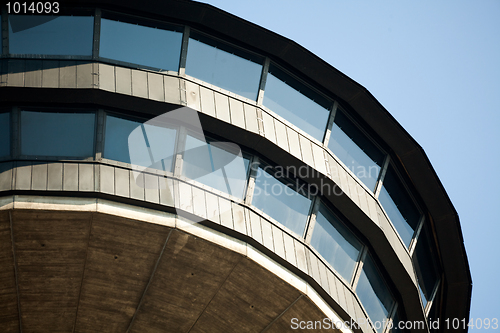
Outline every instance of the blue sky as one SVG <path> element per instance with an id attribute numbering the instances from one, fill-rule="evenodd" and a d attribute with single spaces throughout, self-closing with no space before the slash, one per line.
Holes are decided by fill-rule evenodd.
<path id="1" fill-rule="evenodd" d="M 500 252 L 500 219 L 496 210 L 500 202 L 500 195 L 496 189 L 500 187 L 500 59 L 500 0 L 421 0 L 417 1 L 401 0 L 368 1 L 356 0 L 266 0 L 211 0 L 204 1 L 291 39 L 308 49 L 345 74 L 367 88 L 416 140 L 425 150 L 459 214 L 474 285 L 470 318 L 500 318 L 499 258 Z M 483 331 L 474 327 L 470 332 Z"/>

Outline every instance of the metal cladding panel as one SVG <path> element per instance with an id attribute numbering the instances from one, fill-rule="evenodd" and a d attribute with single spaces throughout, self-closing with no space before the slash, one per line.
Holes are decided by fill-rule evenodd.
<path id="1" fill-rule="evenodd" d="M 64 163 L 63 174 L 63 190 L 66 191 L 77 191 L 78 189 L 78 164 L 70 163 Z M 114 192 L 110 192 L 111 195 Z"/>
<path id="2" fill-rule="evenodd" d="M 345 172 L 348 186 L 349 190 L 349 196 L 352 201 L 359 207 L 360 207 L 360 201 L 358 193 L 358 190 L 362 190 L 361 189 L 358 184 L 353 178 L 349 172 Z"/>
<path id="3" fill-rule="evenodd" d="M 115 176 L 114 174 L 115 180 L 115 195 L 116 195 L 129 198 L 128 197 L 130 196 L 129 179 L 129 170 L 124 169 L 120 168 L 114 168 Z"/>
<path id="4" fill-rule="evenodd" d="M 283 236 L 283 231 L 274 225 L 272 225 L 272 230 L 274 245 L 274 252 L 278 255 L 284 259 L 286 259 L 285 249 L 284 245 Z"/>
<path id="5" fill-rule="evenodd" d="M 329 294 L 330 292 L 329 287 L 329 283 L 328 279 L 327 274 L 328 269 L 322 261 L 318 259 L 318 266 L 320 274 L 321 280 L 321 285 L 324 290 Z"/>
<path id="6" fill-rule="evenodd" d="M 294 239 L 293 237 L 286 233 L 283 233 L 283 238 L 285 249 L 286 260 L 292 264 L 292 265 L 297 266 L 297 261 L 295 252 Z"/>
<path id="7" fill-rule="evenodd" d="M 206 192 L 205 195 L 206 202 L 207 218 L 212 221 L 216 223 L 220 224 L 218 196 L 215 195 L 209 192 Z"/>
<path id="8" fill-rule="evenodd" d="M 328 163 L 330 168 L 330 172 L 331 178 L 335 184 L 340 185 L 340 179 L 339 170 L 340 166 L 339 166 L 337 161 L 327 152 L 326 155 L 327 155 Z"/>
<path id="9" fill-rule="evenodd" d="M 329 294 L 336 303 L 339 304 L 338 299 L 337 283 L 337 278 L 328 268 L 327 270 L 327 277 L 329 285 Z"/>
<path id="10" fill-rule="evenodd" d="M 234 226 L 234 230 L 242 234 L 247 235 L 247 226 L 244 207 L 236 203 L 232 202 L 232 214 Z"/>
<path id="11" fill-rule="evenodd" d="M 145 201 L 151 202 L 154 203 L 159 204 L 160 200 L 159 195 L 159 187 L 158 176 L 156 175 L 144 173 L 145 191 Z"/>
<path id="12" fill-rule="evenodd" d="M 369 210 L 368 201 L 370 197 L 364 187 L 358 185 L 357 188 L 358 195 L 361 209 L 367 216 L 371 218 L 371 215 Z"/>
<path id="13" fill-rule="evenodd" d="M 79 166 L 79 191 L 94 191 L 94 165 L 92 164 L 85 164 L 81 163 L 77 166 Z"/>
<path id="14" fill-rule="evenodd" d="M 264 246 L 265 246 L 272 251 L 275 252 L 274 248 L 274 244 L 272 230 L 272 225 L 270 222 L 263 218 L 260 219 L 261 223 L 262 233 L 263 242 Z"/>
<path id="15" fill-rule="evenodd" d="M 219 204 L 219 208 L 221 225 L 226 227 L 230 229 L 234 229 L 233 223 L 232 208 L 231 201 L 223 198 L 222 197 L 218 197 Z"/>
<path id="16" fill-rule="evenodd" d="M 133 94 L 132 93 L 132 76 L 131 69 L 130 69 L 117 66 L 115 67 L 116 83 L 116 92 L 119 93 L 129 95 Z"/>
<path id="17" fill-rule="evenodd" d="M 59 75 L 60 73 L 59 86 L 61 88 L 76 88 L 77 86 L 77 73 L 76 68 L 77 70 L 76 62 L 74 61 L 62 61 L 62 59 L 59 63 L 60 67 Z"/>
<path id="18" fill-rule="evenodd" d="M 295 249 L 296 253 L 297 267 L 302 271 L 307 274 L 309 274 L 308 265 L 306 255 L 306 249 L 305 245 L 301 242 L 295 239 L 294 240 Z"/>
<path id="19" fill-rule="evenodd" d="M 165 94 L 163 75 L 148 72 L 147 74 L 148 78 L 148 95 L 150 99 L 163 102 L 165 99 L 164 93 Z"/>
<path id="20" fill-rule="evenodd" d="M 337 277 L 336 284 L 338 297 L 336 301 L 345 312 L 348 312 L 348 308 L 346 298 L 346 294 L 350 292 L 346 286 Z"/>
<path id="21" fill-rule="evenodd" d="M 145 192 L 144 186 L 145 182 L 144 177 L 144 173 L 134 173 L 133 171 L 129 171 L 129 178 L 130 194 L 130 198 L 140 200 L 144 200 Z"/>
<path id="22" fill-rule="evenodd" d="M 163 75 L 165 93 L 164 91 L 165 101 L 166 102 L 174 104 L 181 104 L 180 89 L 180 79 L 178 78 L 165 75 L 164 77 Z"/>
<path id="23" fill-rule="evenodd" d="M 287 136 L 289 144 L 289 150 L 292 155 L 301 160 L 302 160 L 302 155 L 300 143 L 299 139 L 299 135 L 296 131 L 291 128 L 287 126 L 286 125 Z"/>
<path id="24" fill-rule="evenodd" d="M 103 165 L 101 165 L 100 168 L 99 172 L 100 180 L 99 185 L 100 183 L 100 191 L 103 193 L 111 194 L 115 194 L 115 186 L 114 167 Z"/>
<path id="25" fill-rule="evenodd" d="M 49 163 L 47 166 L 47 190 L 62 191 L 63 187 L 63 164 L 59 163 Z"/>
<path id="26" fill-rule="evenodd" d="M 94 86 L 94 64 L 90 62 L 87 63 L 83 62 L 79 62 L 76 67 L 77 81 L 77 88 L 93 88 Z"/>
<path id="27" fill-rule="evenodd" d="M 34 190 L 46 190 L 47 188 L 47 172 L 48 172 L 46 163 L 34 163 L 32 167 L 32 176 L 31 189 Z"/>
<path id="28" fill-rule="evenodd" d="M 132 69 L 131 77 L 132 79 L 132 95 L 138 97 L 144 98 L 148 98 L 148 79 L 147 72 Z"/>
<path id="29" fill-rule="evenodd" d="M 193 186 L 192 188 L 193 198 L 193 210 L 194 214 L 204 219 L 208 218 L 207 217 L 207 204 L 205 198 L 205 191 L 197 187 Z"/>
<path id="30" fill-rule="evenodd" d="M 306 256 L 308 264 L 309 269 L 309 273 L 317 283 L 321 286 L 322 282 L 320 273 L 319 268 L 319 264 L 320 264 L 316 256 L 310 249 L 306 248 Z"/>
<path id="31" fill-rule="evenodd" d="M 350 176 L 343 167 L 339 165 L 338 169 L 339 179 L 340 181 L 338 185 L 343 192 L 349 197 L 351 196 L 350 191 L 349 184 L 349 180 Z"/>
<path id="32" fill-rule="evenodd" d="M 216 117 L 219 119 L 228 123 L 232 122 L 231 121 L 229 106 L 229 100 L 227 96 L 217 92 L 214 92 L 215 96 L 215 101 Z"/>
<path id="33" fill-rule="evenodd" d="M 261 220 L 260 216 L 256 214 L 256 213 L 249 209 L 246 210 L 248 216 L 247 221 L 249 221 L 249 227 L 252 238 L 256 240 L 258 242 L 262 244 L 263 244 L 262 230 L 261 227 Z"/>
<path id="34" fill-rule="evenodd" d="M 197 111 L 200 111 L 201 109 L 200 92 L 200 88 L 198 84 L 186 80 L 185 82 L 186 90 L 186 96 L 187 106 Z"/>
<path id="35" fill-rule="evenodd" d="M 114 92 L 116 91 L 115 82 L 115 66 L 100 63 L 98 64 L 99 78 L 99 88 L 107 91 Z"/>
<path id="36" fill-rule="evenodd" d="M 178 208 L 192 214 L 193 212 L 192 191 L 192 187 L 191 185 L 181 181 L 177 182 L 179 197 L 179 201 L 178 206 L 176 202 L 176 208 Z"/>
<path id="37" fill-rule="evenodd" d="M 304 162 L 310 166 L 314 167 L 314 162 L 312 153 L 312 149 L 310 140 L 301 135 L 299 135 L 299 139 L 303 160 Z"/>
<path id="38" fill-rule="evenodd" d="M 315 169 L 320 172 L 324 175 L 327 175 L 326 167 L 323 148 L 312 142 L 311 143 L 312 150 L 313 156 Z"/>
<path id="39" fill-rule="evenodd" d="M 213 91 L 202 86 L 200 86 L 201 109 L 202 112 L 210 116 L 215 118 L 216 117 L 214 92 Z"/>
<path id="40" fill-rule="evenodd" d="M 10 59 L 12 60 L 8 60 L 7 77 L 7 82 L 8 86 L 21 87 L 25 86 L 24 85 L 25 64 L 25 60 L 16 60 Z"/>
<path id="41" fill-rule="evenodd" d="M 3 162 L 5 163 L 0 163 L 0 191 L 7 191 L 12 189 L 12 175 L 14 164 L 13 162 Z"/>
<path id="42" fill-rule="evenodd" d="M 276 143 L 276 138 L 274 122 L 274 118 L 266 112 L 262 110 L 262 121 L 264 130 L 264 134 L 266 138 L 270 141 L 274 143 Z"/>
<path id="43" fill-rule="evenodd" d="M 174 207 L 173 190 L 174 190 L 173 181 L 171 178 L 160 177 L 159 179 L 160 199 L 160 204 L 172 207 Z"/>
<path id="44" fill-rule="evenodd" d="M 257 116 L 256 107 L 252 105 L 244 103 L 243 106 L 244 107 L 245 117 L 246 129 L 254 133 L 259 133 L 258 122 Z"/>
<path id="45" fill-rule="evenodd" d="M 241 128 L 245 128 L 245 119 L 243 107 L 243 103 L 240 101 L 233 98 L 229 98 L 230 114 L 230 116 L 232 124 Z"/>
<path id="46" fill-rule="evenodd" d="M 289 152 L 289 144 L 286 130 L 286 126 L 281 122 L 279 120 L 275 119 L 274 121 L 276 137 L 278 146 L 287 152 Z"/>
<path id="47" fill-rule="evenodd" d="M 59 61 L 55 60 L 43 60 L 42 63 L 42 87 L 47 88 L 58 88 L 59 86 L 59 69 L 60 71 Z"/>
<path id="48" fill-rule="evenodd" d="M 27 60 L 26 62 L 25 85 L 27 87 L 37 87 L 37 88 L 42 86 L 42 60 Z"/>
<path id="49" fill-rule="evenodd" d="M 347 306 L 347 312 L 351 318 L 355 318 L 356 316 L 355 310 L 354 307 L 355 297 L 353 293 L 349 289 L 345 289 L 346 302 Z"/>

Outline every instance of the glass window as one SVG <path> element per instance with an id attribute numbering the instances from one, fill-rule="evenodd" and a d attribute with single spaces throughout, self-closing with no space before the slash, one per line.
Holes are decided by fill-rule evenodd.
<path id="1" fill-rule="evenodd" d="M 30 54 L 53 55 L 69 55 L 92 56 L 93 32 L 94 19 L 90 16 L 56 16 L 24 15 L 9 15 L 9 50 L 10 54 Z"/>
<path id="2" fill-rule="evenodd" d="M 187 134 L 186 145 L 183 157 L 183 169 L 182 174 L 187 177 L 195 180 L 211 187 L 239 198 L 243 198 L 245 194 L 249 164 L 249 159 L 242 156 L 241 151 L 237 145 L 229 142 L 220 142 L 198 138 Z"/>
<path id="3" fill-rule="evenodd" d="M 174 152 L 177 132 L 175 128 L 163 127 L 146 124 L 140 122 L 107 115 L 106 120 L 106 125 L 104 151 L 104 157 L 110 159 L 156 169 L 172 172 L 173 168 Z"/>
<path id="4" fill-rule="evenodd" d="M 78 157 L 92 157 L 94 153 L 94 133 L 95 113 L 65 113 L 21 111 L 21 155 L 34 156 L 38 155 L 43 156 Z"/>
<path id="5" fill-rule="evenodd" d="M 400 320 L 400 317 L 398 312 L 395 313 L 392 323 L 392 328 L 390 332 L 392 333 L 396 333 L 405 332 L 405 329 L 403 328 L 400 328 L 400 326 L 401 325 L 401 327 L 404 327 L 405 323 L 404 321 L 401 321 Z"/>
<path id="6" fill-rule="evenodd" d="M 270 65 L 265 87 L 263 105 L 320 141 L 322 141 L 325 131 L 332 103 L 274 66 Z"/>
<path id="7" fill-rule="evenodd" d="M 194 77 L 252 100 L 256 100 L 259 87 L 262 68 L 262 59 L 243 51 L 192 33 L 189 40 L 186 64 L 186 74 Z"/>
<path id="8" fill-rule="evenodd" d="M 431 298 L 438 279 L 438 273 L 434 258 L 437 255 L 434 247 L 429 241 L 424 229 L 418 239 L 418 240 L 413 257 L 413 261 L 417 276 L 419 287 L 424 309 Z"/>
<path id="9" fill-rule="evenodd" d="M 162 70 L 178 71 L 182 40 L 182 34 L 181 32 L 150 27 L 116 21 L 103 18 L 101 21 L 100 45 L 99 56 L 102 57 L 150 67 Z"/>
<path id="10" fill-rule="evenodd" d="M 378 198 L 405 245 L 409 247 L 415 230 L 420 219 L 420 213 L 391 165 L 390 164 L 383 181 L 383 185 Z"/>
<path id="11" fill-rule="evenodd" d="M 374 190 L 384 158 L 384 154 L 353 124 L 339 109 L 336 114 L 332 128 L 330 139 L 328 143 L 328 147 L 370 190 Z"/>
<path id="12" fill-rule="evenodd" d="M 390 292 L 384 282 L 382 277 L 378 271 L 370 255 L 367 255 L 365 259 L 358 283 L 356 287 L 356 292 L 369 317 L 373 323 L 378 322 L 375 329 L 379 332 L 383 332 L 384 327 L 380 324 L 386 320 L 392 307 L 395 302 Z"/>
<path id="13" fill-rule="evenodd" d="M 6 156 L 10 155 L 10 113 L 0 113 L 0 157 Z"/>
<path id="14" fill-rule="evenodd" d="M 355 237 L 329 210 L 322 202 L 316 217 L 316 221 L 311 240 L 311 244 L 332 266 L 348 283 L 351 280 L 361 247 L 360 243 Z"/>
<path id="15" fill-rule="evenodd" d="M 305 193 L 294 190 L 294 182 L 284 178 L 278 178 L 267 172 L 268 167 L 259 167 L 257 174 L 252 202 L 252 205 L 260 209 L 267 214 L 299 235 L 302 236 L 305 228 L 311 204 L 311 199 Z"/>

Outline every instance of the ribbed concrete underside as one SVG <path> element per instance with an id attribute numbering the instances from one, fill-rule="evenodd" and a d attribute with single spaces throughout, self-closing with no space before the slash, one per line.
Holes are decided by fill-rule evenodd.
<path id="1" fill-rule="evenodd" d="M 104 332 L 262 332 L 291 332 L 291 319 L 320 320 L 326 317 L 313 302 L 296 289 L 248 258 L 205 240 L 172 228 L 99 213 L 13 210 L 0 212 L 0 332 Z"/>

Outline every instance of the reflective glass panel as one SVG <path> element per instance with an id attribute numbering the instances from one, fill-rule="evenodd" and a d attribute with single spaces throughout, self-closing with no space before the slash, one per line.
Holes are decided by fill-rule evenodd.
<path id="1" fill-rule="evenodd" d="M 394 304 L 394 300 L 376 267 L 370 255 L 367 255 L 364 262 L 362 271 L 356 288 L 356 292 L 368 315 L 372 322 L 377 322 L 381 323 L 387 319 L 389 312 Z M 379 332 L 383 332 L 383 328 L 379 323 L 377 331 Z"/>
<path id="2" fill-rule="evenodd" d="M 10 113 L 0 113 L 0 157 L 6 156 L 10 155 Z"/>
<path id="3" fill-rule="evenodd" d="M 311 203 L 311 200 L 303 193 L 299 193 L 293 189 L 295 184 L 287 179 L 278 179 L 259 166 L 257 174 L 252 202 L 253 205 L 293 231 L 300 236 L 302 236 L 305 228 Z"/>
<path id="4" fill-rule="evenodd" d="M 164 70 L 178 71 L 182 39 L 182 32 L 173 31 L 116 21 L 102 18 L 101 23 L 100 45 L 99 56 L 102 57 L 150 67 L 157 69 Z"/>
<path id="5" fill-rule="evenodd" d="M 9 54 L 30 54 L 53 55 L 69 55 L 92 56 L 94 18 L 90 16 L 57 16 L 25 15 L 9 15 Z"/>
<path id="6" fill-rule="evenodd" d="M 207 38 L 191 33 L 191 38 L 189 39 L 186 66 L 186 74 L 194 77 L 247 98 L 256 100 L 259 86 L 262 69 L 262 60 L 257 58 L 238 49 L 212 41 Z"/>
<path id="7" fill-rule="evenodd" d="M 237 145 L 227 142 L 220 142 L 198 138 L 188 135 L 186 139 L 186 145 L 183 158 L 183 169 L 182 174 L 187 177 L 226 193 L 240 198 L 244 197 L 245 193 L 249 163 L 248 158 L 243 157 L 241 151 Z"/>
<path id="8" fill-rule="evenodd" d="M 328 144 L 328 148 L 359 178 L 365 185 L 373 191 L 375 188 L 379 173 L 384 159 L 384 155 L 347 117 L 339 109 L 336 113 L 330 137 Z"/>
<path id="9" fill-rule="evenodd" d="M 94 133 L 95 113 L 65 113 L 43 112 L 21 111 L 21 155 L 36 156 L 85 157 L 92 157 L 94 153 Z"/>
<path id="10" fill-rule="evenodd" d="M 424 308 L 431 299 L 434 288 L 438 280 L 438 272 L 435 263 L 434 257 L 437 255 L 433 245 L 431 245 L 424 230 L 419 236 L 413 257 L 413 261 L 417 275 L 417 278 Z"/>
<path id="11" fill-rule="evenodd" d="M 311 244 L 332 266 L 348 283 L 351 280 L 361 247 L 361 245 L 355 237 L 329 210 L 324 204 L 321 204 L 318 212 L 316 216 L 316 221 L 311 240 Z"/>
<path id="12" fill-rule="evenodd" d="M 119 161 L 131 164 L 130 151 L 133 151 L 134 157 L 134 164 L 142 166 L 171 172 L 173 168 L 173 160 L 176 138 L 176 129 L 172 128 L 156 126 L 113 116 L 107 115 L 106 120 L 106 124 L 104 154 L 105 158 Z M 139 127 L 140 131 L 133 132 L 137 135 L 129 140 L 130 134 Z"/>
<path id="13" fill-rule="evenodd" d="M 282 71 L 271 65 L 267 77 L 264 94 L 263 105 L 320 141 L 322 141 L 325 131 L 332 103 L 310 89 Z"/>
<path id="14" fill-rule="evenodd" d="M 414 231 L 416 228 L 420 219 L 420 214 L 417 208 L 413 202 L 407 191 L 399 179 L 393 168 L 389 164 L 389 167 L 383 181 L 383 185 L 378 198 L 405 245 L 408 247 L 413 237 Z"/>

